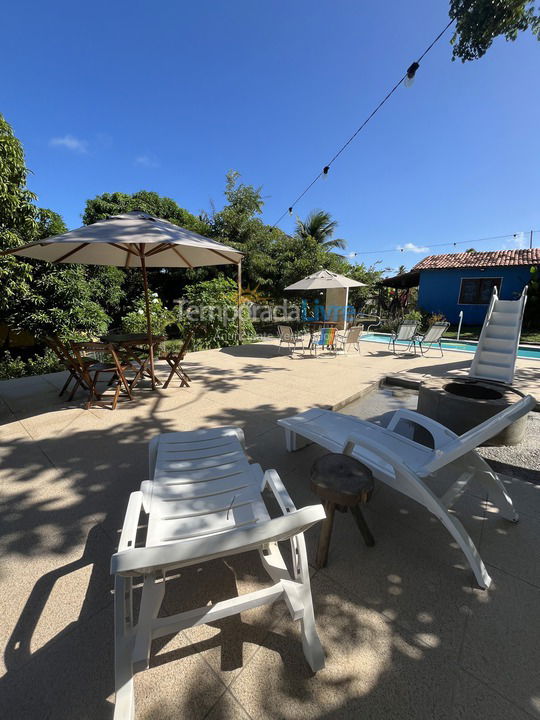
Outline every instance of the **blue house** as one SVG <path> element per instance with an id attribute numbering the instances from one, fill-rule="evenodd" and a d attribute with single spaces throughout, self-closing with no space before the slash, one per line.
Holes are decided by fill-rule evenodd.
<path id="1" fill-rule="evenodd" d="M 459 313 L 463 310 L 463 325 L 482 325 L 492 293 L 493 286 L 497 286 L 499 297 L 504 300 L 516 299 L 530 280 L 530 267 L 540 265 L 540 248 L 529 249 L 488 252 L 470 252 L 429 256 L 413 267 L 408 275 L 419 273 L 418 307 L 431 313 L 441 313 L 450 323 L 458 323 Z"/>

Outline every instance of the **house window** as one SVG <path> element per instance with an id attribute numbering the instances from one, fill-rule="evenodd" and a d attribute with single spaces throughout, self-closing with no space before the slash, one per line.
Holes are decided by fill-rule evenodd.
<path id="1" fill-rule="evenodd" d="M 492 294 L 493 287 L 496 287 L 499 292 L 502 281 L 501 277 L 494 278 L 492 277 L 485 277 L 483 278 L 462 278 L 458 303 L 461 304 L 489 304 Z"/>

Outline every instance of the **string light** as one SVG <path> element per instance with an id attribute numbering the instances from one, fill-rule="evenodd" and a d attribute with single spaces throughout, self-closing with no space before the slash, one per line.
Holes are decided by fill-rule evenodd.
<path id="1" fill-rule="evenodd" d="M 410 87 L 413 85 L 415 76 L 417 71 L 420 67 L 418 62 L 413 62 L 408 69 L 406 73 L 406 77 L 404 79 L 404 83 L 405 87 Z"/>
<path id="2" fill-rule="evenodd" d="M 320 178 L 324 179 L 328 177 L 329 170 L 331 166 L 369 122 L 390 98 L 403 82 L 410 87 L 422 60 L 450 27 L 454 21 L 452 17 L 449 22 L 424 51 L 417 60 L 410 65 L 406 72 L 398 81 L 350 137 L 341 147 L 323 169 L 307 186 L 298 196 L 291 205 L 290 208 L 283 213 L 274 224 L 273 227 L 277 227 L 283 218 L 286 216 L 290 209 L 294 207 Z"/>

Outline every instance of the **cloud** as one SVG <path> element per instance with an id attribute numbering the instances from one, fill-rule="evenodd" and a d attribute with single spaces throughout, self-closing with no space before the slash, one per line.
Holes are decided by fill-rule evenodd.
<path id="1" fill-rule="evenodd" d="M 510 242 L 510 246 L 514 245 L 513 246 L 519 249 L 525 249 L 528 245 L 528 240 L 526 237 L 524 232 L 520 232 L 515 234 L 514 235 L 512 241 Z"/>
<path id="2" fill-rule="evenodd" d="M 423 246 L 418 246 L 413 243 L 409 242 L 402 246 L 396 246 L 396 251 L 406 252 L 421 253 L 425 253 L 429 251 L 429 247 Z"/>
<path id="3" fill-rule="evenodd" d="M 49 141 L 49 145 L 55 147 L 64 147 L 69 150 L 74 152 L 83 154 L 88 152 L 88 142 L 77 138 L 70 134 L 67 134 L 62 137 L 57 137 L 53 138 Z"/>
<path id="4" fill-rule="evenodd" d="M 358 253 L 356 252 L 351 252 L 347 253 L 346 257 L 351 258 L 352 258 L 356 257 Z"/>
<path id="5" fill-rule="evenodd" d="M 154 168 L 159 167 L 159 163 L 156 157 L 152 154 L 143 154 L 135 157 L 135 164 L 148 168 Z"/>

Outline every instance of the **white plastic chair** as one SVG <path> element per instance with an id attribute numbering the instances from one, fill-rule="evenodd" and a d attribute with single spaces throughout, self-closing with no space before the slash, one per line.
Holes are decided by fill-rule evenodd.
<path id="1" fill-rule="evenodd" d="M 152 639 L 173 634 L 187 628 L 208 623 L 283 598 L 294 621 L 300 620 L 304 654 L 313 672 L 324 667 L 324 653 L 316 632 L 305 543 L 303 532 L 326 516 L 322 505 L 313 505 L 297 510 L 275 470 L 262 471 L 261 466 L 249 464 L 244 451 L 243 431 L 232 426 L 207 430 L 171 433 L 159 436 L 150 443 L 149 464 L 151 481 L 143 482 L 140 490 L 131 494 L 117 551 L 111 560 L 111 573 L 115 575 L 115 720 L 134 717 L 133 674 L 148 667 Z M 168 571 L 248 551 L 258 549 L 262 563 L 274 583 L 270 587 L 171 616 L 158 617 L 166 589 L 166 575 Z M 283 514 L 270 519 L 261 494 L 266 486 L 273 494 Z M 293 575 L 289 573 L 276 543 L 289 539 L 292 549 Z M 133 612 L 133 580 L 138 577 L 143 577 L 142 596 L 137 620 Z M 145 544 L 137 547 L 136 538 L 141 514 L 148 514 Z"/>
<path id="2" fill-rule="evenodd" d="M 285 430 L 287 451 L 294 451 L 300 447 L 299 438 L 317 443 L 332 452 L 343 452 L 351 455 L 370 467 L 376 478 L 423 505 L 440 520 L 456 541 L 468 560 L 480 587 L 486 588 L 490 585 L 491 579 L 472 540 L 458 519 L 447 511 L 474 477 L 482 483 L 492 502 L 499 507 L 502 516 L 514 522 L 518 521 L 518 516 L 500 478 L 474 449 L 534 408 L 537 401 L 529 395 L 463 435 L 458 436 L 437 422 L 411 410 L 401 409 L 395 412 L 386 428 L 348 415 L 317 409 L 313 409 L 298 415 L 277 421 Z M 411 439 L 414 425 L 430 435 L 433 444 L 432 448 Z M 430 478 L 440 480 L 450 486 L 441 496 L 437 496 L 429 486 Z"/>
<path id="3" fill-rule="evenodd" d="M 304 340 L 303 336 L 295 334 L 290 326 L 278 325 L 279 349 L 280 351 L 283 344 L 288 345 L 292 345 L 292 353 L 299 344 L 302 348 L 302 352 L 304 352 Z"/>
<path id="4" fill-rule="evenodd" d="M 441 358 L 443 355 L 442 344 L 442 337 L 451 323 L 445 322 L 436 322 L 431 325 L 425 334 L 417 334 L 415 339 L 418 343 L 422 355 L 426 354 L 430 350 L 432 346 L 438 344 L 441 354 Z"/>
<path id="5" fill-rule="evenodd" d="M 412 346 L 416 355 L 416 344 L 415 340 L 418 325 L 415 323 L 401 323 L 397 330 L 392 332 L 388 345 L 389 349 L 391 344 L 394 355 L 396 352 L 395 346 L 398 341 L 404 341 L 409 343 L 405 351 L 405 352 L 409 351 Z"/>
<path id="6" fill-rule="evenodd" d="M 345 354 L 347 353 L 347 346 L 352 345 L 356 351 L 360 352 L 360 338 L 363 332 L 363 325 L 361 325 L 352 327 L 343 333 L 337 333 L 336 338 L 337 342 Z"/>

